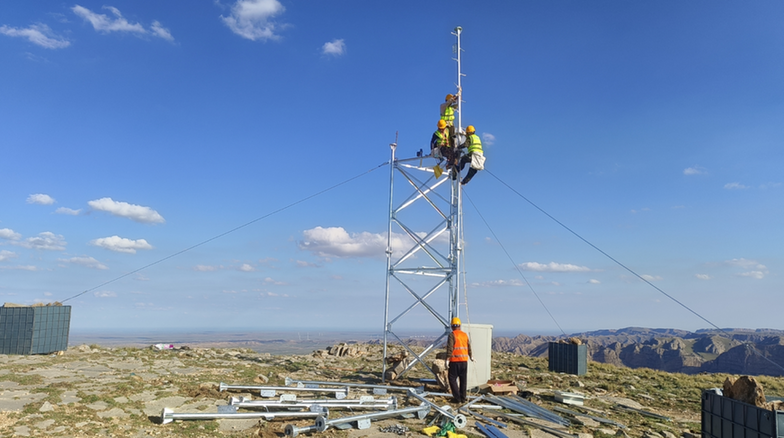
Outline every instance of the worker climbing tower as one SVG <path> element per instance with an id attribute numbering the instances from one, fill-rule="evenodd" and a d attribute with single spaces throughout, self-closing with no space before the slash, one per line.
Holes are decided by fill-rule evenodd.
<path id="1" fill-rule="evenodd" d="M 438 177 L 434 166 L 435 158 L 420 151 L 415 158 L 397 158 L 397 143 L 391 144 L 387 263 L 384 322 L 384 358 L 388 357 L 389 342 L 402 344 L 412 361 L 395 375 L 402 375 L 419 362 L 435 375 L 423 359 L 445 340 L 450 330 L 450 318 L 459 316 L 459 292 L 461 288 L 462 256 L 462 203 L 460 177 L 453 178 L 449 171 Z M 420 353 L 416 353 L 404 342 L 403 337 L 423 333 L 441 334 Z M 452 33 L 456 38 L 454 52 L 457 65 L 457 91 L 462 89 L 461 52 L 461 27 L 456 27 Z M 455 134 L 462 132 L 462 99 L 458 97 L 454 127 Z M 460 145 L 465 139 L 459 134 L 454 143 Z M 387 364 L 384 360 L 383 379 L 387 380 Z"/>

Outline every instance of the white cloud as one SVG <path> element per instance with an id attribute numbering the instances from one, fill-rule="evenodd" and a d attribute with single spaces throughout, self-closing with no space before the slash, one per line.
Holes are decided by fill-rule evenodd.
<path id="1" fill-rule="evenodd" d="M 728 190 L 739 190 L 748 189 L 749 187 L 744 185 L 737 182 L 731 182 L 733 183 L 728 183 L 724 185 L 724 188 Z"/>
<path id="2" fill-rule="evenodd" d="M 109 269 L 107 266 L 101 263 L 92 257 L 83 256 L 85 257 L 73 257 L 69 259 L 58 259 L 59 261 L 72 264 L 94 269 L 105 270 Z"/>
<path id="3" fill-rule="evenodd" d="M 44 250 L 64 250 L 67 243 L 62 235 L 56 235 L 51 232 L 42 232 L 36 237 L 29 238 L 18 244 L 26 248 Z"/>
<path id="4" fill-rule="evenodd" d="M 108 298 L 115 297 L 117 296 L 115 292 L 109 291 L 97 291 L 93 293 L 94 296 L 98 298 Z"/>
<path id="5" fill-rule="evenodd" d="M 725 261 L 724 263 L 730 266 L 735 266 L 747 269 L 754 267 L 756 267 L 759 269 L 764 269 L 765 266 L 756 261 L 743 258 L 735 259 Z"/>
<path id="6" fill-rule="evenodd" d="M 243 272 L 253 272 L 257 270 L 252 266 L 250 264 L 244 263 L 246 264 L 242 264 L 238 269 Z"/>
<path id="7" fill-rule="evenodd" d="M 695 274 L 695 277 L 701 280 L 710 280 L 711 278 L 711 276 L 707 274 Z"/>
<path id="8" fill-rule="evenodd" d="M 18 240 L 21 238 L 21 234 L 17 233 L 12 230 L 7 228 L 2 228 L 4 229 L 0 229 L 0 238 L 10 240 Z"/>
<path id="9" fill-rule="evenodd" d="M 164 39 L 173 43 L 174 39 L 173 37 L 168 29 L 163 27 L 158 21 L 153 21 L 151 29 L 151 33 L 156 36 Z"/>
<path id="10" fill-rule="evenodd" d="M 0 33 L 12 37 L 21 37 L 25 38 L 32 43 L 47 49 L 58 49 L 68 47 L 71 43 L 67 40 L 54 34 L 48 26 L 44 24 L 34 24 L 26 28 L 15 28 L 4 25 L 0 27 Z"/>
<path id="11" fill-rule="evenodd" d="M 587 282 L 590 284 L 601 284 L 601 282 L 599 280 L 595 279 L 591 279 Z"/>
<path id="12" fill-rule="evenodd" d="M 108 197 L 87 202 L 94 210 L 107 212 L 115 216 L 128 218 L 136 222 L 145 223 L 164 223 L 165 219 L 156 211 L 148 207 L 126 203 L 126 202 L 115 201 Z"/>
<path id="13" fill-rule="evenodd" d="M 1 252 L 0 250 L 0 262 L 3 262 L 9 260 L 13 258 L 17 258 L 18 256 L 17 254 L 11 251 L 6 250 L 2 250 Z"/>
<path id="14" fill-rule="evenodd" d="M 341 227 L 318 227 L 303 231 L 304 240 L 299 243 L 300 249 L 306 250 L 322 257 L 385 257 L 387 242 L 387 234 L 377 234 L 366 232 L 350 234 Z M 402 250 L 404 237 L 400 235 L 394 234 L 392 240 L 392 251 Z"/>
<path id="15" fill-rule="evenodd" d="M 116 236 L 95 239 L 89 242 L 90 245 L 96 246 L 116 252 L 135 254 L 137 250 L 148 250 L 154 248 L 144 239 L 134 240 L 120 237 L 115 235 Z"/>
<path id="16" fill-rule="evenodd" d="M 263 292 L 259 295 L 263 296 L 274 297 L 287 297 L 290 295 L 286 294 L 279 294 L 271 292 Z"/>
<path id="17" fill-rule="evenodd" d="M 471 284 L 472 287 L 481 287 L 485 288 L 502 287 L 516 287 L 525 285 L 521 280 L 517 279 L 510 280 L 496 280 L 484 282 L 474 283 Z"/>
<path id="18" fill-rule="evenodd" d="M 486 146 L 492 146 L 495 142 L 496 139 L 494 135 L 489 133 L 482 133 L 482 144 Z"/>
<path id="19" fill-rule="evenodd" d="M 631 213 L 634 214 L 641 212 L 645 212 L 650 211 L 650 208 L 646 207 L 639 210 L 635 210 L 633 209 L 632 208 Z"/>
<path id="20" fill-rule="evenodd" d="M 139 23 L 131 23 L 123 17 L 119 9 L 109 6 L 102 6 L 114 16 L 113 18 L 105 14 L 100 14 L 78 5 L 71 8 L 74 13 L 90 23 L 97 32 L 105 33 L 116 32 L 127 32 L 138 36 L 143 35 L 151 35 L 165 39 L 169 41 L 175 41 L 168 29 L 164 28 L 158 21 L 154 21 L 150 30 L 145 29 L 143 25 Z"/>
<path id="21" fill-rule="evenodd" d="M 48 195 L 44 194 L 32 194 L 28 196 L 26 202 L 29 204 L 50 205 L 56 202 L 53 198 Z"/>
<path id="22" fill-rule="evenodd" d="M 343 39 L 336 39 L 332 41 L 325 43 L 322 47 L 322 54 L 326 55 L 339 56 L 345 54 L 346 48 L 345 43 Z"/>
<path id="23" fill-rule="evenodd" d="M 79 5 L 75 5 L 72 10 L 75 14 L 90 22 L 96 31 L 105 33 L 114 32 L 128 32 L 140 34 L 144 34 L 147 32 L 142 25 L 138 23 L 132 24 L 125 19 L 117 8 L 106 6 L 103 8 L 109 10 L 116 18 L 113 19 L 104 14 L 95 13 Z"/>
<path id="24" fill-rule="evenodd" d="M 782 185 L 782 183 L 769 182 L 767 183 L 761 184 L 759 188 L 763 190 L 781 187 Z"/>
<path id="25" fill-rule="evenodd" d="M 545 272 L 589 272 L 590 270 L 588 267 L 569 264 L 564 264 L 553 262 L 548 263 L 550 264 L 543 264 L 536 262 L 527 262 L 519 265 L 521 269 L 528 271 Z"/>
<path id="26" fill-rule="evenodd" d="M 216 266 L 202 265 L 198 265 L 194 267 L 194 270 L 201 272 L 213 272 L 223 268 L 223 266 Z"/>
<path id="27" fill-rule="evenodd" d="M 650 282 L 662 280 L 663 278 L 660 276 L 656 276 L 645 274 L 641 275 L 641 277 L 645 280 Z"/>
<path id="28" fill-rule="evenodd" d="M 266 284 L 279 285 L 286 285 L 286 283 L 272 279 L 271 277 L 268 277 L 264 279 L 264 283 Z"/>
<path id="29" fill-rule="evenodd" d="M 231 14 L 227 17 L 220 16 L 224 23 L 236 34 L 242 37 L 253 41 L 260 40 L 264 41 L 269 40 L 275 40 L 281 38 L 276 33 L 277 24 L 272 19 L 286 10 L 278 0 L 237 0 L 231 9 Z"/>
<path id="30" fill-rule="evenodd" d="M 63 207 L 61 207 L 57 209 L 56 208 L 55 213 L 59 214 L 72 215 L 78 215 L 81 211 L 81 209 L 74 209 Z"/>
<path id="31" fill-rule="evenodd" d="M 0 270 L 21 270 L 32 271 L 36 271 L 40 270 L 35 266 L 29 265 L 17 265 L 15 266 L 0 266 Z"/>
<path id="32" fill-rule="evenodd" d="M 695 165 L 695 166 L 687 168 L 683 170 L 683 175 L 691 176 L 692 175 L 703 175 L 707 174 L 707 170 L 704 168 L 700 166 Z"/>
<path id="33" fill-rule="evenodd" d="M 763 279 L 769 272 L 766 266 L 754 260 L 740 258 L 730 260 L 723 262 L 727 265 L 734 267 L 738 267 L 748 271 L 737 274 L 738 276 L 754 278 L 755 279 Z"/>
<path id="34" fill-rule="evenodd" d="M 300 260 L 296 260 L 296 265 L 299 267 L 320 267 L 320 266 L 314 263 Z"/>
<path id="35" fill-rule="evenodd" d="M 747 271 L 749 272 L 745 272 L 738 274 L 739 276 L 748 277 L 756 279 L 760 279 L 764 278 L 767 272 L 768 271 Z"/>

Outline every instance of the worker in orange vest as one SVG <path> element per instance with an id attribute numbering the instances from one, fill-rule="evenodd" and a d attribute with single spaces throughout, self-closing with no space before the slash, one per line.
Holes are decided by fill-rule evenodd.
<path id="1" fill-rule="evenodd" d="M 461 322 L 458 317 L 454 317 L 451 321 L 452 332 L 448 335 L 447 350 L 448 379 L 453 398 L 453 402 L 458 403 L 465 403 L 467 400 L 467 368 L 469 359 L 473 362 L 473 357 L 470 342 L 467 334 L 461 330 Z"/>

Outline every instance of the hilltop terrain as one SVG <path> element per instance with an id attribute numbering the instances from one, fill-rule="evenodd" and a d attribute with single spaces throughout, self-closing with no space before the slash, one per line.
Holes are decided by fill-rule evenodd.
<path id="1" fill-rule="evenodd" d="M 671 372 L 694 374 L 705 372 L 779 376 L 784 375 L 784 369 L 779 365 L 784 363 L 784 331 L 768 329 L 750 330 L 743 329 L 703 330 L 692 332 L 675 329 L 657 329 L 633 327 L 615 330 L 604 330 L 574 334 L 567 336 L 579 338 L 587 346 L 588 356 L 592 361 L 633 368 L 648 368 Z M 493 339 L 493 351 L 510 352 L 532 357 L 548 357 L 548 343 L 565 338 L 554 336 L 527 336 L 522 334 L 515 337 L 497 337 Z"/>
<path id="2" fill-rule="evenodd" d="M 302 355 L 273 355 L 244 348 L 186 348 L 160 351 L 149 348 L 106 348 L 95 345 L 73 347 L 61 355 L 14 356 L 0 355 L 0 436 L 101 437 L 207 437 L 222 436 L 282 438 L 285 425 L 311 426 L 314 421 L 202 420 L 160 424 L 161 409 L 166 407 L 178 412 L 214 412 L 232 396 L 259 397 L 257 392 L 218 392 L 218 383 L 249 385 L 284 385 L 285 378 L 370 383 L 380 383 L 382 347 L 369 344 L 351 344 Z M 727 374 L 688 375 L 590 362 L 587 376 L 576 376 L 548 372 L 546 359 L 499 351 L 492 356 L 492 378 L 515 381 L 532 401 L 547 408 L 563 406 L 553 400 L 554 390 L 579 391 L 587 396 L 586 404 L 595 415 L 626 425 L 625 429 L 579 416 L 565 432 L 584 438 L 612 436 L 650 438 L 694 437 L 699 435 L 700 398 L 702 389 L 721 386 Z M 399 424 L 410 429 L 409 436 L 419 437 L 429 418 L 425 420 L 395 419 L 374 422 L 369 429 L 340 431 L 332 429 L 312 436 L 359 438 L 366 436 L 391 438 L 394 434 L 379 431 L 379 427 Z M 503 430 L 510 438 L 545 437 L 539 429 L 508 422 L 509 427 Z M 768 395 L 784 394 L 784 383 L 780 378 L 760 377 Z M 412 386 L 420 385 L 416 379 L 432 377 L 418 364 L 401 383 Z M 619 408 L 619 403 L 670 418 L 655 418 Z M 470 416 L 468 426 L 460 431 L 470 437 L 481 436 Z M 434 396 L 433 401 L 446 406 L 448 400 Z M 398 346 L 391 353 L 402 351 Z M 494 411 L 482 411 L 488 416 Z"/>

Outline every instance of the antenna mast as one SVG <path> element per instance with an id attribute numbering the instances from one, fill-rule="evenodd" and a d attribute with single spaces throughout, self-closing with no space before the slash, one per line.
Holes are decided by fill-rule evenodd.
<path id="1" fill-rule="evenodd" d="M 459 315 L 460 270 L 462 266 L 462 196 L 459 176 L 453 179 L 448 171 L 440 179 L 435 177 L 434 167 L 422 166 L 425 160 L 432 161 L 432 155 L 417 154 L 416 158 L 396 159 L 397 140 L 391 144 L 388 239 L 384 323 L 384 359 L 388 356 L 388 343 L 395 342 L 401 344 L 412 359 L 403 369 L 395 369 L 389 379 L 400 377 L 419 362 L 435 376 L 432 369 L 425 363 L 424 358 L 442 344 L 450 331 L 451 318 Z M 408 336 L 425 331 L 440 335 L 420 353 L 415 353 L 401 338 L 403 332 Z M 458 39 L 454 49 L 456 55 L 458 96 L 462 95 L 461 49 L 460 42 L 462 27 L 456 27 L 452 33 Z M 455 144 L 460 145 L 465 139 L 462 133 L 462 96 L 457 100 L 456 135 Z M 401 191 L 394 191 L 395 175 L 403 176 Z M 383 381 L 387 380 L 387 362 L 383 360 Z M 396 193 L 408 193 L 405 198 L 395 198 Z M 423 328 L 426 319 L 431 321 L 430 328 Z"/>

